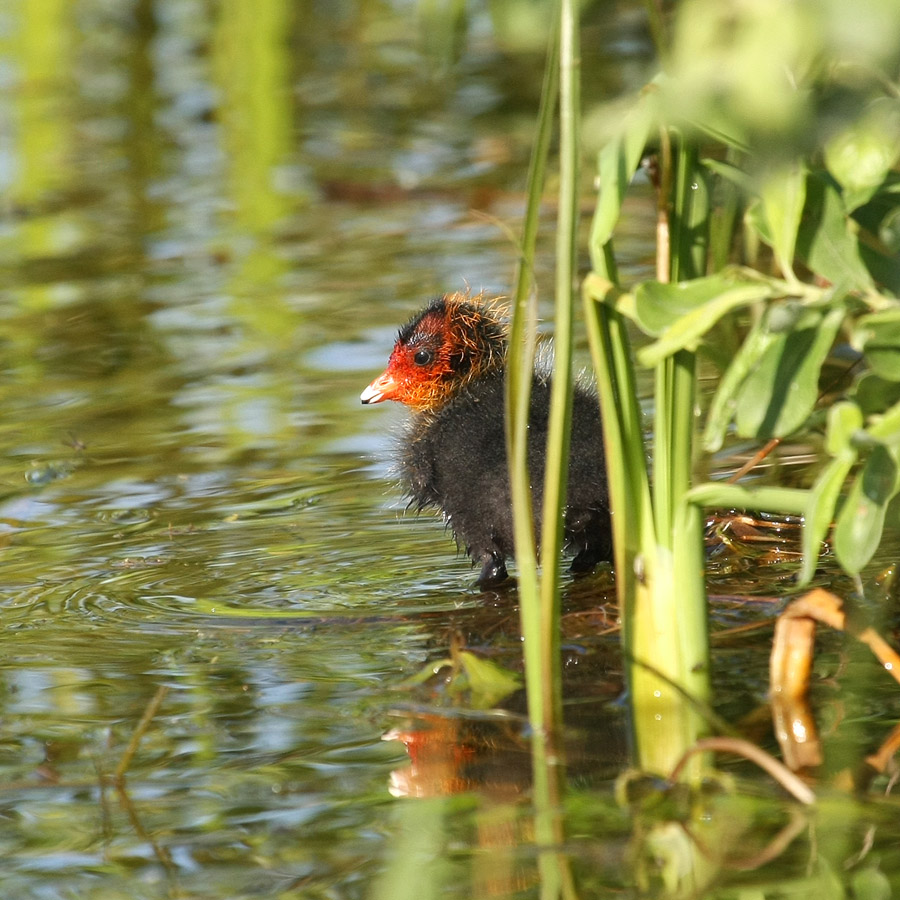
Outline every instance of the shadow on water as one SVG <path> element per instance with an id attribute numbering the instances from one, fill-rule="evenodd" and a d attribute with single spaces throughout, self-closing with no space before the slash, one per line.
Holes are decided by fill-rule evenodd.
<path id="1" fill-rule="evenodd" d="M 481 594 L 439 520 L 407 516 L 390 475 L 391 436 L 402 411 L 359 409 L 359 391 L 382 366 L 397 326 L 428 296 L 464 286 L 506 292 L 517 253 L 502 224 L 518 227 L 544 38 L 524 49 L 477 3 L 462 41 L 435 45 L 410 20 L 407 4 L 210 4 L 165 0 L 118 5 L 88 0 L 78 4 L 21 4 L 6 11 L 0 26 L 0 121 L 14 140 L 0 143 L 0 292 L 0 451 L 0 641 L 0 892 L 5 897 L 369 897 L 390 850 L 421 849 L 435 865 L 419 896 L 519 896 L 535 887 L 528 804 L 530 768 L 522 692 L 480 711 L 443 671 L 414 685 L 410 680 L 456 645 L 513 673 L 521 666 L 515 590 Z M 563 637 L 572 853 L 597 888 L 627 886 L 630 813 L 614 800 L 613 781 L 629 759 L 611 573 L 602 570 L 565 587 Z M 776 601 L 732 599 L 782 597 L 794 562 L 755 555 L 744 544 L 711 556 L 715 628 L 731 631 L 715 649 L 720 713 L 733 722 L 761 708 L 767 688 L 765 655 Z M 585 63 L 610 95 L 642 81 L 649 46 L 639 20 L 625 7 L 592 24 Z M 868 741 L 889 722 L 897 702 L 878 689 L 850 697 L 829 678 L 849 661 L 843 642 L 826 638 L 820 704 L 834 722 L 851 705 L 863 721 L 854 739 Z M 646 267 L 654 210 L 648 193 L 629 206 L 619 254 L 637 272 Z M 118 791 L 112 777 L 141 718 L 162 696 Z M 543 302 L 549 295 L 553 211 L 548 209 L 536 275 Z M 429 798 L 424 806 L 404 805 L 399 796 Z"/>

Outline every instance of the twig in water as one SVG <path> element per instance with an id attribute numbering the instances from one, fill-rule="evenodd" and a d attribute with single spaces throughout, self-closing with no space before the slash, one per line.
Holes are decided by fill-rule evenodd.
<path id="1" fill-rule="evenodd" d="M 136 752 L 143 737 L 157 713 L 169 689 L 168 685 L 161 685 L 148 704 L 138 724 L 135 729 L 114 773 L 114 780 L 117 786 L 124 782 L 125 775 L 133 757 Z"/>
<path id="2" fill-rule="evenodd" d="M 776 758 L 751 742 L 740 738 L 726 737 L 709 737 L 700 739 L 684 753 L 669 777 L 670 782 L 676 782 L 691 755 L 702 752 L 726 752 L 741 756 L 751 761 L 765 771 L 800 802 L 809 805 L 815 802 L 815 794 L 803 781 Z"/>

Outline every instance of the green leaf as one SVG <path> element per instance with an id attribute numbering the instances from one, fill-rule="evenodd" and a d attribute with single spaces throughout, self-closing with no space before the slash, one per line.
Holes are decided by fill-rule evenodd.
<path id="1" fill-rule="evenodd" d="M 742 229 L 743 202 L 741 190 L 732 182 L 726 178 L 715 178 L 708 174 L 705 180 L 709 186 L 712 200 L 709 217 L 708 238 L 708 272 L 718 272 L 726 268 L 732 256 L 737 230 Z M 707 160 L 702 160 L 703 164 L 714 171 Z"/>
<path id="2" fill-rule="evenodd" d="M 767 327 L 767 317 L 760 317 L 755 323 L 740 347 L 732 362 L 721 379 L 711 404 L 703 437 L 704 448 L 710 452 L 716 452 L 722 447 L 728 426 L 732 419 L 736 408 L 736 396 L 748 374 L 754 369 L 763 355 L 776 338 Z"/>
<path id="3" fill-rule="evenodd" d="M 884 246 L 887 251 L 895 256 L 900 253 L 900 206 L 890 210 L 879 223 L 878 228 L 878 238 Z"/>
<path id="4" fill-rule="evenodd" d="M 834 517 L 841 490 L 857 458 L 856 451 L 849 447 L 822 470 L 810 490 L 809 506 L 803 520 L 802 541 L 803 562 L 799 576 L 800 585 L 806 585 L 814 574 L 821 544 L 825 539 Z"/>
<path id="5" fill-rule="evenodd" d="M 852 211 L 867 202 L 877 191 L 900 156 L 900 102 L 893 98 L 881 97 L 874 101 L 860 117 L 852 121 L 850 126 L 831 139 L 825 148 L 825 161 L 829 170 L 842 187 L 844 203 L 847 210 Z"/>
<path id="6" fill-rule="evenodd" d="M 634 293 L 634 310 L 636 321 L 646 333 L 659 336 L 659 340 L 638 352 L 638 360 L 642 365 L 651 366 L 681 349 L 694 349 L 706 333 L 728 312 L 772 296 L 775 290 L 768 283 L 760 281 L 737 282 L 733 279 L 720 276 L 711 276 L 675 284 L 664 284 L 654 281 L 641 283 Z"/>
<path id="7" fill-rule="evenodd" d="M 785 436 L 799 428 L 810 414 L 818 397 L 818 381 L 820 370 L 843 320 L 845 308 L 841 305 L 832 309 L 815 324 L 776 334 L 761 356 L 757 366 L 744 381 L 736 398 L 736 424 L 739 435 L 761 439 Z M 808 313 L 800 322 L 809 322 Z"/>
<path id="8" fill-rule="evenodd" d="M 520 688 L 521 682 L 519 676 L 487 660 L 481 658 L 468 651 L 460 651 L 459 660 L 467 676 L 470 693 L 470 703 L 473 708 L 486 709 L 496 706 L 500 701 Z"/>
<path id="9" fill-rule="evenodd" d="M 714 482 L 704 482 L 690 489 L 685 495 L 686 501 L 708 508 L 724 508 L 753 510 L 761 512 L 772 512 L 784 515 L 806 515 L 809 501 L 809 493 L 806 489 L 778 487 L 751 487 L 719 481 Z"/>
<path id="10" fill-rule="evenodd" d="M 424 684 L 436 675 L 443 668 L 452 668 L 454 664 L 452 659 L 445 658 L 438 661 L 428 663 L 417 672 L 402 681 L 399 686 L 401 688 L 409 688 L 418 686 Z"/>
<path id="11" fill-rule="evenodd" d="M 671 73 L 671 83 L 664 86 L 667 112 L 677 117 L 741 135 L 765 135 L 771 144 L 799 129 L 807 118 L 808 91 L 790 85 L 789 73 L 805 72 L 818 53 L 825 52 L 816 38 L 822 30 L 812 17 L 812 8 L 770 0 L 725 5 L 717 0 L 700 0 L 692 3 L 676 4 L 672 33 L 670 59 L 665 68 Z"/>
<path id="12" fill-rule="evenodd" d="M 855 387 L 855 398 L 864 415 L 877 414 L 900 401 L 900 381 L 886 380 L 872 373 L 867 373 L 860 378 Z"/>
<path id="13" fill-rule="evenodd" d="M 840 195 L 833 184 L 818 176 L 810 176 L 807 181 L 807 201 L 797 239 L 797 254 L 813 272 L 830 283 L 848 290 L 868 291 L 874 288 L 872 277 L 861 258 L 855 223 L 848 217 Z"/>
<path id="14" fill-rule="evenodd" d="M 637 286 L 634 292 L 635 300 L 634 313 L 636 322 L 647 335 L 658 336 L 675 321 L 732 288 L 735 283 L 719 275 L 674 283 L 664 283 L 653 280 L 643 282 Z"/>
<path id="15" fill-rule="evenodd" d="M 898 490 L 898 467 L 895 459 L 886 447 L 878 445 L 874 449 L 857 475 L 836 523 L 834 534 L 834 549 L 841 565 L 849 574 L 858 574 L 869 561 L 877 549 L 881 538 L 887 505 Z"/>
<path id="16" fill-rule="evenodd" d="M 867 436 L 890 447 L 900 447 L 900 401 L 872 417 L 872 421 L 867 430 Z"/>
<path id="17" fill-rule="evenodd" d="M 876 242 L 859 242 L 859 253 L 860 257 L 874 281 L 893 295 L 900 295 L 900 252 L 884 249 Z"/>
<path id="18" fill-rule="evenodd" d="M 842 401 L 832 406 L 828 412 L 827 430 L 825 444 L 825 450 L 835 458 L 851 447 L 851 440 L 856 432 L 863 427 L 863 416 L 858 404 L 848 401 Z"/>
<path id="19" fill-rule="evenodd" d="M 761 189 L 758 203 L 750 211 L 750 220 L 755 224 L 762 239 L 772 247 L 778 265 L 785 277 L 793 278 L 793 263 L 798 231 L 806 195 L 806 173 L 804 167 L 798 164 L 774 172 L 767 177 Z"/>
<path id="20" fill-rule="evenodd" d="M 834 519 L 842 488 L 859 455 L 853 441 L 863 427 L 863 415 L 856 403 L 846 401 L 835 404 L 828 412 L 825 446 L 827 452 L 834 458 L 820 473 L 811 487 L 809 505 L 803 521 L 802 542 L 803 561 L 799 577 L 800 586 L 807 584 L 814 574 L 821 546 Z"/>
<path id="21" fill-rule="evenodd" d="M 891 900 L 893 893 L 892 885 L 887 875 L 878 869 L 877 863 L 856 871 L 851 875 L 852 895 L 856 900 Z"/>
<path id="22" fill-rule="evenodd" d="M 742 169 L 728 162 L 714 159 L 704 159 L 702 163 L 714 173 L 720 176 L 742 191 L 746 196 L 757 196 L 757 185 L 750 175 Z"/>
<path id="23" fill-rule="evenodd" d="M 657 102 L 655 90 L 647 89 L 642 94 L 636 106 L 625 116 L 621 133 L 607 143 L 599 153 L 598 167 L 600 190 L 597 208 L 592 225 L 591 244 L 595 247 L 600 247 L 609 241 L 618 220 L 624 198 L 645 149 L 649 136 L 655 125 L 657 117 Z"/>
<path id="24" fill-rule="evenodd" d="M 860 317 L 850 339 L 854 347 L 863 352 L 870 367 L 875 374 L 889 381 L 900 382 L 900 307 Z"/>

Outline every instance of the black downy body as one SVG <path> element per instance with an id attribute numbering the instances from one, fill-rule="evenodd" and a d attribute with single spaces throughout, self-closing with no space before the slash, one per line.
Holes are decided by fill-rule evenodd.
<path id="1" fill-rule="evenodd" d="M 504 372 L 501 368 L 472 381 L 436 410 L 414 413 L 401 440 L 400 463 L 401 479 L 413 507 L 420 511 L 432 506 L 441 509 L 457 541 L 481 569 L 477 584 L 485 587 L 498 584 L 507 578 L 505 559 L 514 555 L 513 525 L 504 427 Z M 581 384 L 574 390 L 567 495 L 564 522 L 565 549 L 574 555 L 571 572 L 589 572 L 600 562 L 611 559 L 611 528 L 599 406 L 595 393 Z M 540 536 L 550 391 L 550 374 L 536 371 L 533 377 L 529 418 L 528 460 L 532 491 L 535 534 Z"/>

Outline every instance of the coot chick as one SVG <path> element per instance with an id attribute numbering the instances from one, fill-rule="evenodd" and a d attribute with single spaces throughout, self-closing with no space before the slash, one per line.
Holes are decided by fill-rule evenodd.
<path id="1" fill-rule="evenodd" d="M 436 299 L 401 328 L 386 369 L 360 395 L 363 405 L 395 399 L 413 409 L 399 446 L 399 468 L 403 486 L 417 512 L 431 506 L 440 508 L 458 543 L 481 568 L 477 583 L 485 588 L 507 579 L 506 560 L 514 551 L 512 513 L 505 441 L 504 400 L 507 329 L 495 308 L 482 296 L 454 293 Z M 611 541 L 607 486 L 598 400 L 592 389 L 578 384 L 574 390 L 565 529 L 566 550 L 575 554 L 570 571 L 589 572 L 598 562 L 610 559 Z M 530 409 L 528 452 L 536 535 L 540 529 L 550 395 L 550 372 L 538 366 L 533 375 Z"/>

